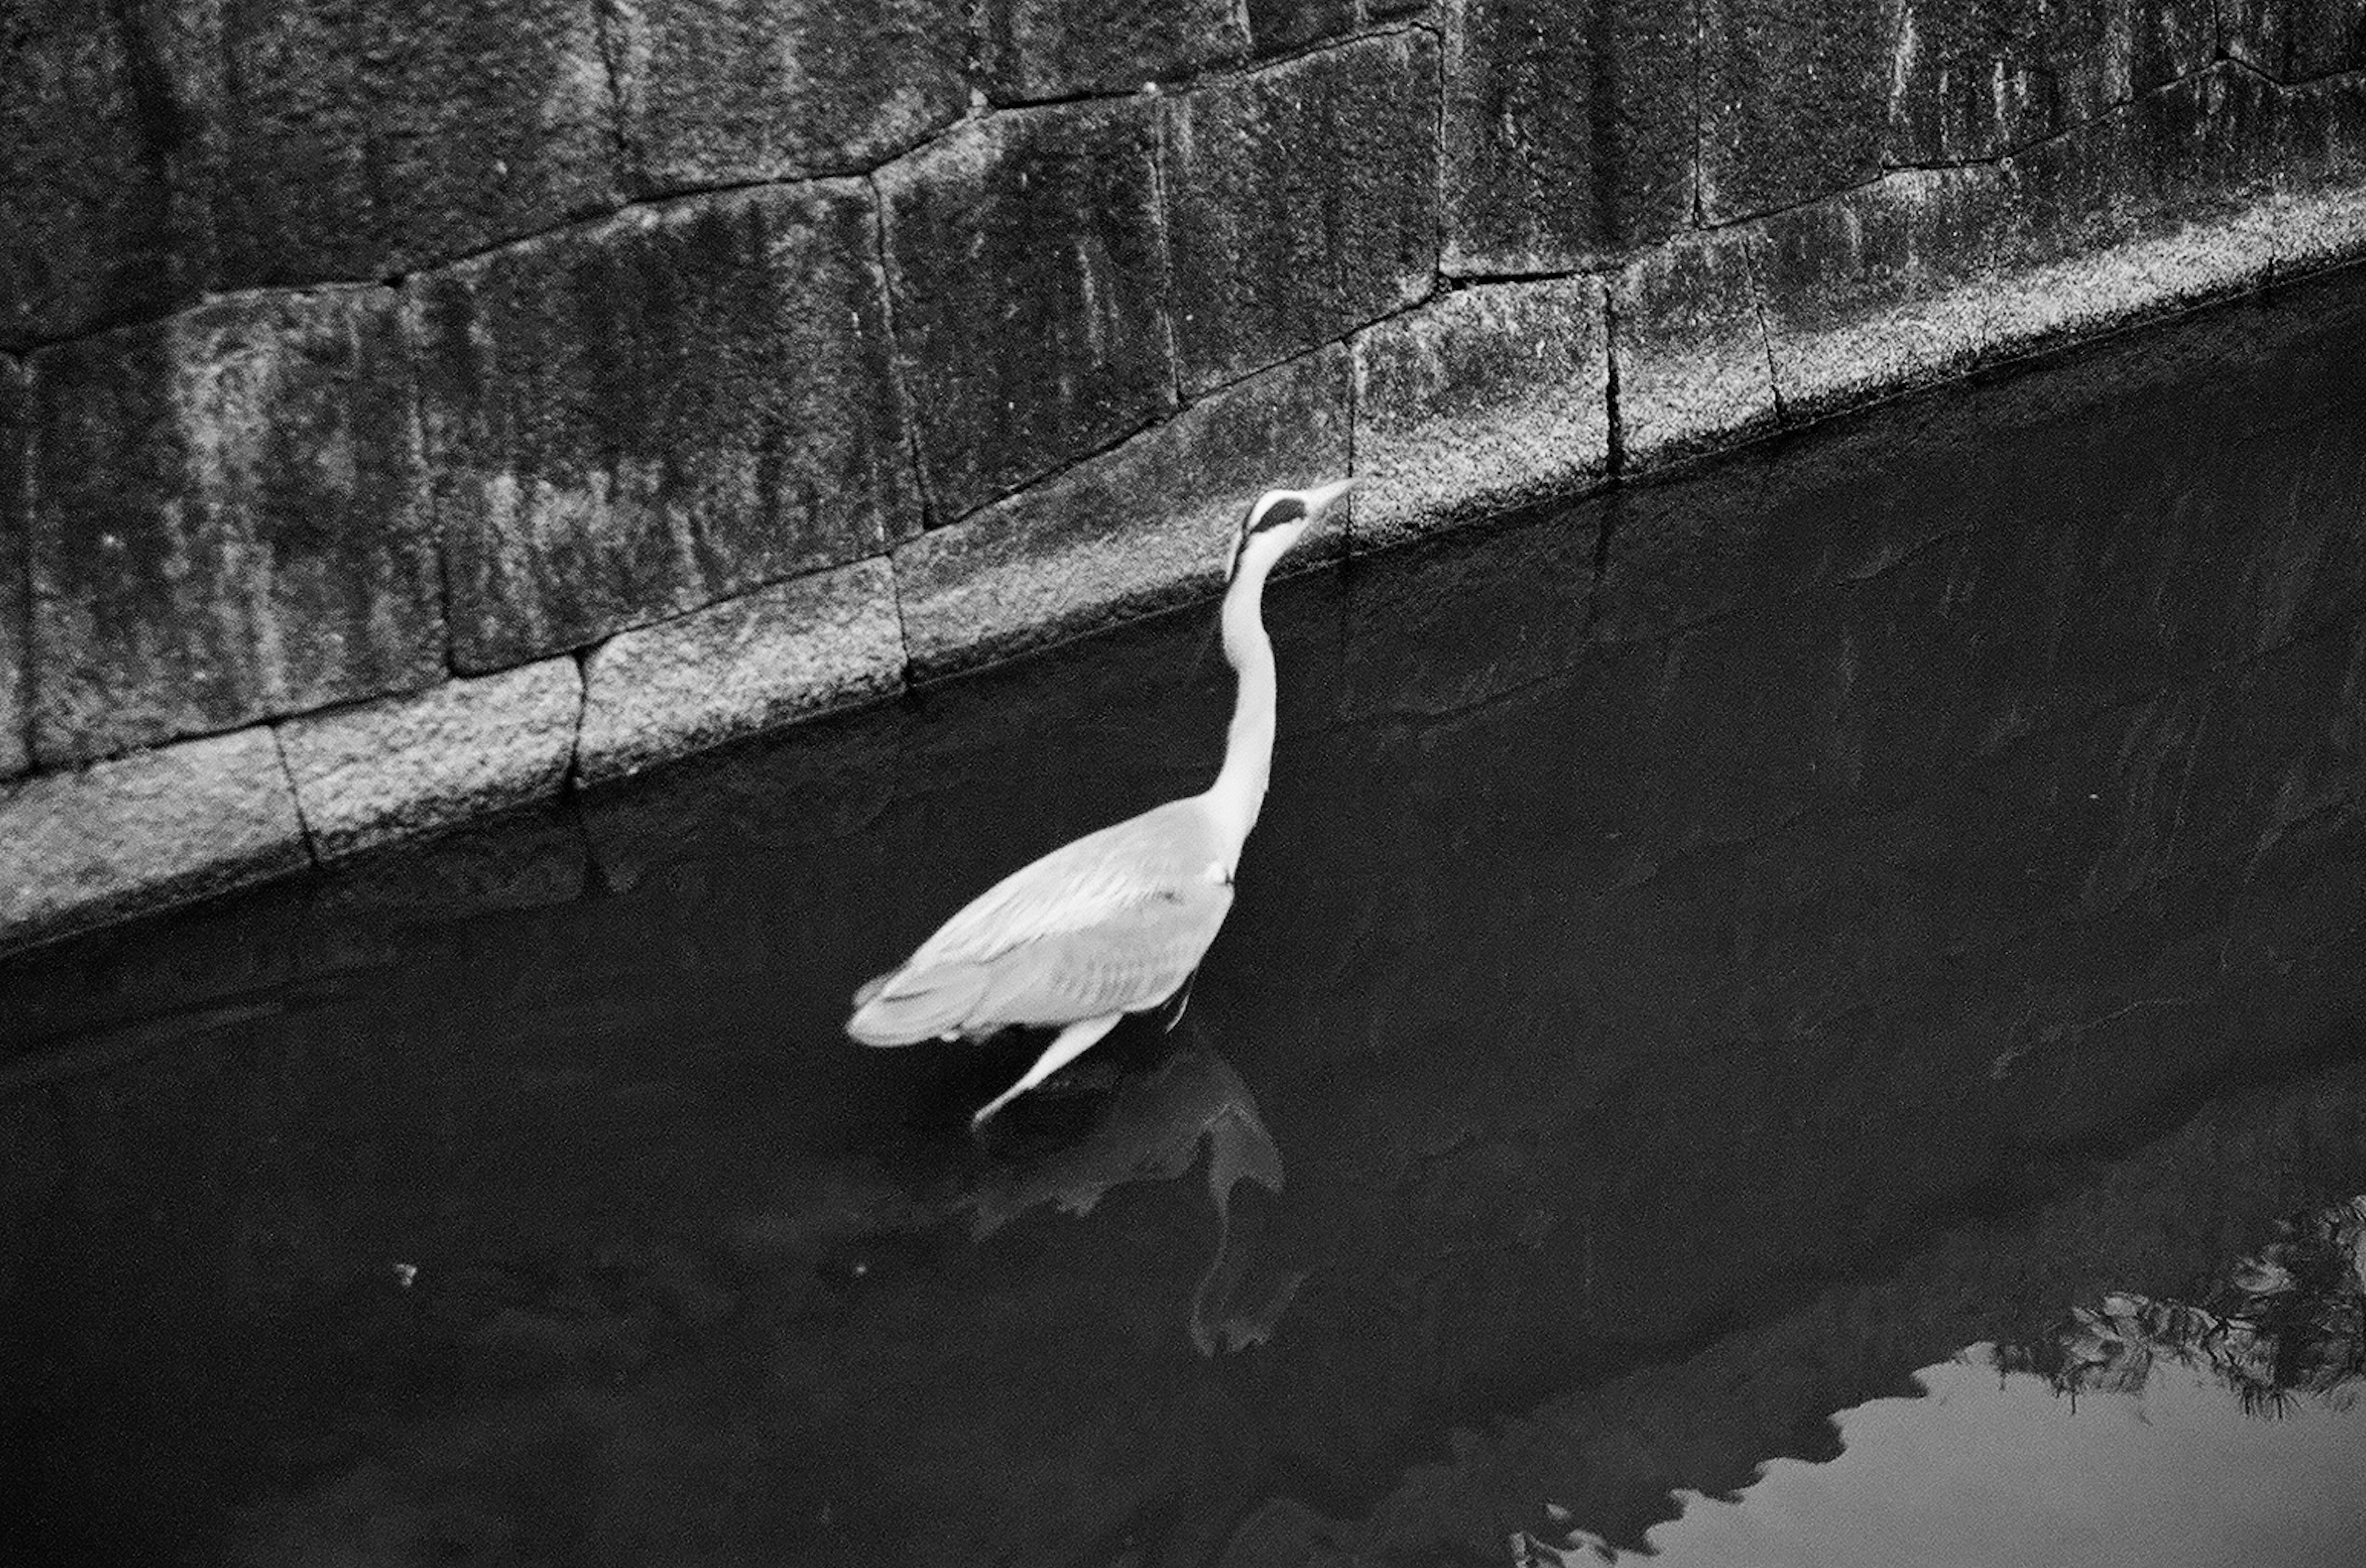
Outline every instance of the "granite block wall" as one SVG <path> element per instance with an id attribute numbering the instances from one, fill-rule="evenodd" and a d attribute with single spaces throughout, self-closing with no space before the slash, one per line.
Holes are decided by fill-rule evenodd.
<path id="1" fill-rule="evenodd" d="M 1333 550 L 1366 548 L 1628 479 L 1994 363 L 2366 256 L 2366 0 L 527 0 L 496 8 L 437 0 L 22 0 L 1 24 L 0 177 L 0 947 L 442 827 L 490 807 L 604 778 L 1208 592 L 1233 514 L 1263 487 L 1354 473 L 1364 482 Z"/>

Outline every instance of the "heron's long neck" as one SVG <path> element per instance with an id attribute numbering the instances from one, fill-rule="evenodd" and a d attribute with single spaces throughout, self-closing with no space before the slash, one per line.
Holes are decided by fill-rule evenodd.
<path id="1" fill-rule="evenodd" d="M 1245 563 L 1228 591 L 1222 608 L 1222 634 L 1225 653 L 1237 676 L 1237 692 L 1222 771 L 1207 794 L 1234 862 L 1257 818 L 1268 783 L 1275 732 L 1277 681 L 1272 645 L 1262 625 L 1261 598 L 1266 572 Z"/>

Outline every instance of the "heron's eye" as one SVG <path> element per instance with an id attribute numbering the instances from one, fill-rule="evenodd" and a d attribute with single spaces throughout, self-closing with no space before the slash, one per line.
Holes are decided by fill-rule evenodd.
<path id="1" fill-rule="evenodd" d="M 1288 497 L 1276 502 L 1257 516 L 1251 525 L 1251 533 L 1303 518 L 1307 515 L 1305 504 L 1296 497 Z"/>

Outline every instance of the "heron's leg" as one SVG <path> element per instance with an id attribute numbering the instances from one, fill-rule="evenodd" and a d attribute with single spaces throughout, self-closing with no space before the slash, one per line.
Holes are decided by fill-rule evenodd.
<path id="1" fill-rule="evenodd" d="M 973 1115 L 973 1128 L 980 1125 L 1012 1100 L 1039 1084 L 1086 1051 L 1110 1032 L 1123 1016 L 1121 1011 L 1068 1024 L 1038 1059 L 1017 1082 Z"/>
<path id="2" fill-rule="evenodd" d="M 1171 1032 L 1180 1022 L 1187 1009 L 1192 985 L 1196 978 L 1196 967 L 1185 979 L 1182 986 L 1171 999 L 1175 1004 L 1165 1026 L 1165 1032 Z"/>

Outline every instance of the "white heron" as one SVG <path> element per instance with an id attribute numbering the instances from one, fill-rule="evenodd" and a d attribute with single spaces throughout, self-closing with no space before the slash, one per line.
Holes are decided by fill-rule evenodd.
<path id="1" fill-rule="evenodd" d="M 1270 490 L 1250 505 L 1234 536 L 1221 615 L 1222 644 L 1238 682 L 1222 768 L 1211 788 L 1087 834 L 1015 871 L 961 909 L 898 966 L 858 989 L 846 1031 L 866 1046 L 900 1046 L 934 1039 L 979 1039 L 1012 1024 L 1061 1031 L 1024 1076 L 972 1117 L 975 1126 L 1100 1041 L 1126 1014 L 1154 1009 L 1176 996 L 1192 976 L 1231 908 L 1234 873 L 1268 788 L 1276 724 L 1277 667 L 1261 615 L 1262 588 L 1274 565 L 1353 483 L 1344 480 L 1304 491 Z"/>

